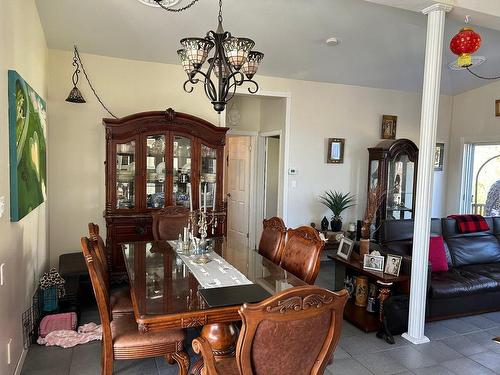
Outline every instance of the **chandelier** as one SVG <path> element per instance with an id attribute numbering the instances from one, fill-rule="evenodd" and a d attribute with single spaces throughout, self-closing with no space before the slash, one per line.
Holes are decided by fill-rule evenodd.
<path id="1" fill-rule="evenodd" d="M 234 37 L 222 27 L 222 0 L 219 0 L 218 28 L 214 31 L 209 31 L 204 38 L 191 37 L 182 39 L 180 43 L 184 48 L 177 51 L 184 69 L 188 76 L 183 86 L 184 90 L 189 93 L 193 92 L 194 84 L 203 83 L 205 93 L 212 103 L 214 110 L 219 113 L 223 111 L 236 92 L 237 88 L 245 83 L 251 84 L 247 91 L 253 94 L 257 92 L 259 88 L 258 84 L 253 79 L 264 56 L 261 52 L 251 50 L 256 43 L 251 39 Z M 208 59 L 209 53 L 214 49 L 214 55 Z M 206 71 L 202 70 L 206 61 Z M 213 79 L 215 74 L 217 81 Z"/>

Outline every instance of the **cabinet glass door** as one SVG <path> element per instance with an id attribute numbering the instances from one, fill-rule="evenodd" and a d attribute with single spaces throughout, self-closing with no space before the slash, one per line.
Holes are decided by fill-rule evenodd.
<path id="1" fill-rule="evenodd" d="M 131 209 L 135 208 L 136 184 L 135 170 L 136 166 L 135 164 L 136 158 L 136 141 L 129 141 L 129 142 L 116 145 L 116 209 Z"/>
<path id="2" fill-rule="evenodd" d="M 202 195 L 200 205 L 202 206 L 206 205 L 207 209 L 211 208 L 215 208 L 216 181 L 217 165 L 217 150 L 202 144 L 201 147 L 201 178 L 200 182 Z"/>
<path id="3" fill-rule="evenodd" d="M 190 207 L 190 190 L 192 163 L 191 164 L 192 149 L 192 144 L 191 139 L 181 136 L 175 135 L 173 139 L 173 184 L 172 199 L 173 205 L 178 206 Z"/>
<path id="4" fill-rule="evenodd" d="M 146 137 L 146 208 L 160 209 L 165 207 L 165 183 L 166 177 L 165 154 L 165 135 L 161 134 L 162 135 L 151 135 Z"/>
<path id="5" fill-rule="evenodd" d="M 371 160 L 370 163 L 369 180 L 370 178 L 370 189 L 373 189 L 377 187 L 379 183 L 379 160 Z"/>
<path id="6" fill-rule="evenodd" d="M 386 219 L 408 219 L 412 218 L 413 212 L 413 193 L 414 171 L 414 163 L 409 160 L 408 155 L 402 154 L 389 162 L 388 170 L 387 193 L 386 209 L 387 213 Z"/>

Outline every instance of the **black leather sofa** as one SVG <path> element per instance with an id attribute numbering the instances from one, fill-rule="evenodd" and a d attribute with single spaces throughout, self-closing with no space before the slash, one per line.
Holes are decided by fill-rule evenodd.
<path id="1" fill-rule="evenodd" d="M 449 270 L 445 272 L 433 272 L 429 263 L 427 303 L 427 316 L 428 320 L 442 319 L 454 316 L 469 315 L 490 311 L 500 310 L 500 217 L 486 217 L 490 229 L 488 231 L 464 234 L 459 233 L 455 219 L 431 219 L 431 235 L 443 235 Z M 402 271 L 411 275 L 411 263 L 413 228 L 413 220 L 391 220 L 383 223 L 381 230 L 381 252 L 386 253 L 403 255 Z"/>

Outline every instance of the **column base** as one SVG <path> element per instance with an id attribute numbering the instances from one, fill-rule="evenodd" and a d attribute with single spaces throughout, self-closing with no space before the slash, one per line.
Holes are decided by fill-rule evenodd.
<path id="1" fill-rule="evenodd" d="M 430 340 L 428 337 L 424 336 L 420 338 L 416 338 L 411 336 L 407 333 L 403 333 L 401 337 L 412 343 L 416 345 L 422 344 L 430 342 Z"/>

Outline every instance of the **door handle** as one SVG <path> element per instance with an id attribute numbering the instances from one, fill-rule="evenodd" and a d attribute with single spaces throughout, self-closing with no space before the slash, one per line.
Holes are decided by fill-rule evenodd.
<path id="1" fill-rule="evenodd" d="M 227 195 L 226 193 L 227 197 L 231 198 L 229 197 L 231 197 L 231 193 L 227 193 Z"/>

